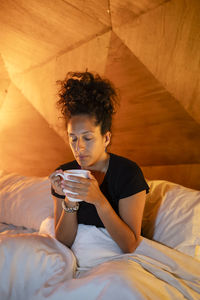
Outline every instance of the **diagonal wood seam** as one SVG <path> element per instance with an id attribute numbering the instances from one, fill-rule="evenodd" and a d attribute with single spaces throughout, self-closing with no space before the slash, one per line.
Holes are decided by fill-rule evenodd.
<path id="1" fill-rule="evenodd" d="M 20 92 L 24 97 L 32 106 L 42 117 L 48 124 L 56 133 L 58 135 L 63 139 L 63 136 L 58 134 L 58 132 L 57 132 L 52 124 L 48 123 L 48 119 L 45 118 L 43 114 L 39 111 L 37 107 L 35 107 L 32 103 L 23 92 L 24 91 L 21 91 L 18 86 L 10 79 L 12 84 L 16 85 L 15 86 Z M 56 56 L 52 58 L 47 61 L 40 64 L 31 68 L 30 69 L 30 70 L 27 69 L 26 71 L 19 73 L 12 74 L 13 78 L 14 77 L 18 75 L 22 76 L 22 75 L 27 73 L 35 69 L 40 68 L 40 67 L 45 65 L 45 64 L 50 62 L 51 60 L 56 59 L 54 58 L 58 56 L 57 54 Z M 88 41 L 91 41 L 92 39 L 96 39 L 97 36 L 99 36 L 103 35 L 107 33 L 112 30 L 108 29 L 110 30 L 107 30 L 101 34 L 100 34 L 93 36 L 93 38 Z M 77 49 L 77 47 L 73 47 L 73 48 L 66 52 L 63 50 L 61 54 L 59 56 L 63 54 L 75 50 L 73 49 Z M 86 42 L 82 43 L 80 43 L 79 47 L 80 47 L 88 42 L 87 40 Z M 108 50 L 107 52 L 107 58 L 108 56 Z M 107 62 L 107 59 L 106 60 Z"/>
<path id="2" fill-rule="evenodd" d="M 8 90 L 10 85 L 12 81 L 11 80 L 10 75 L 7 70 L 4 59 L 3 58 L 0 52 L 0 60 L 2 63 L 5 74 L 6 72 L 7 77 L 3 78 L 2 79 L 8 82 L 8 86 L 6 86 L 6 88 L 5 92 L 7 93 L 7 89 Z M 6 94 L 0 102 L 0 110 L 1 108 L 2 107 L 6 97 Z"/>
<path id="3" fill-rule="evenodd" d="M 83 14 L 87 16 L 96 21 L 97 19 L 99 23 L 105 26 L 107 26 L 107 24 L 102 23 L 100 20 L 95 17 L 93 17 L 93 16 L 89 14 L 84 11 L 84 12 L 80 9 L 71 3 L 65 0 L 62 0 L 63 2 L 77 10 Z M 108 1 L 107 4 L 108 8 L 107 9 L 107 13 L 108 11 L 110 12 L 110 2 L 111 1 L 107 0 Z M 109 13 L 108 13 L 110 17 L 110 25 L 111 23 L 111 17 L 110 13 Z M 165 0 L 168 1 L 170 0 Z"/>
<path id="4" fill-rule="evenodd" d="M 193 116 L 174 95 L 169 91 L 167 89 L 160 80 L 156 77 L 155 76 L 142 61 L 138 58 L 136 54 L 134 54 L 132 50 L 128 45 L 124 43 L 118 34 L 113 30 L 113 33 L 120 39 L 121 43 L 125 45 L 138 60 L 148 71 L 159 83 L 166 92 L 176 101 L 187 114 L 191 117 L 193 121 L 199 125 L 199 123 Z"/>
<path id="5" fill-rule="evenodd" d="M 111 9 L 111 5 L 110 0 L 108 0 L 108 10 L 110 17 L 111 28 L 113 29 L 112 15 Z"/>
<path id="6" fill-rule="evenodd" d="M 17 90 L 19 90 L 20 93 L 29 104 L 32 108 L 35 112 L 36 111 L 47 125 L 47 126 L 49 129 L 54 131 L 57 136 L 61 138 L 64 142 L 65 144 L 65 141 L 62 135 L 59 135 L 57 131 L 55 129 L 53 125 L 49 123 L 47 119 L 43 116 L 37 108 L 33 106 L 33 105 L 22 92 L 16 85 L 15 83 L 11 81 L 9 87 L 11 84 L 14 85 Z M 0 108 L 0 112 L 3 106 L 6 101 L 6 96 Z M 9 91 L 9 88 L 8 89 Z"/>
<path id="7" fill-rule="evenodd" d="M 166 5 L 166 3 L 171 1 L 173 0 L 163 0 L 163 2 L 159 4 L 154 7 L 150 8 L 143 12 L 142 12 L 135 17 L 132 21 L 128 21 L 128 22 L 123 24 L 122 26 L 126 25 L 133 22 L 134 21 L 135 21 L 140 18 L 140 17 L 145 15 L 149 13 L 149 12 L 157 9 L 161 6 Z M 111 24 L 113 24 L 112 19 L 112 11 L 110 8 L 111 20 Z M 110 1 L 112 1 L 112 0 L 108 0 L 110 4 Z M 113 26 L 112 27 L 113 29 Z"/>
<path id="8" fill-rule="evenodd" d="M 109 32 L 110 30 L 111 32 L 111 27 L 108 27 L 101 30 L 101 31 L 95 34 L 93 34 L 89 37 L 86 39 L 84 39 L 75 43 L 72 45 L 56 53 L 56 55 L 54 55 L 46 60 L 42 62 L 24 70 L 25 71 L 13 73 L 13 76 L 22 75 L 27 73 L 37 68 L 41 67 L 50 62 L 54 59 L 55 59 L 59 56 L 63 55 L 63 54 L 71 51 L 79 47 L 80 47 L 90 41 Z"/>
<path id="9" fill-rule="evenodd" d="M 10 77 L 10 75 L 8 71 L 7 70 L 5 63 L 5 61 L 1 53 L 0 54 L 0 61 L 1 61 L 3 66 L 3 70 L 7 77 L 1 78 L 2 79 L 11 80 Z"/>

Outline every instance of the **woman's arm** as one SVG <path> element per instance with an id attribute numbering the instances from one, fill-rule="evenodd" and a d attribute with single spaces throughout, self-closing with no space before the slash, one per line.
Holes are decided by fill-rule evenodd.
<path id="1" fill-rule="evenodd" d="M 62 208 L 62 203 L 63 199 L 55 196 L 53 196 L 54 206 L 54 215 L 55 231 L 55 235 L 57 239 L 65 245 L 69 247 L 72 245 L 76 236 L 78 224 L 77 226 L 77 213 L 75 212 L 69 213 L 71 212 L 65 212 Z M 56 176 L 57 173 L 60 173 L 64 171 L 60 169 L 52 173 L 49 177 L 50 180 L 53 188 L 55 192 L 59 195 L 60 195 L 64 196 L 63 189 L 62 184 L 63 186 L 63 180 L 60 176 Z M 65 197 L 65 202 L 68 207 L 72 207 L 76 206 L 76 203 L 68 201 L 67 197 Z"/>
<path id="2" fill-rule="evenodd" d="M 145 197 L 146 192 L 145 190 L 129 197 L 119 200 L 119 212 L 120 216 L 119 217 L 101 191 L 99 187 L 98 183 L 94 177 L 90 174 L 90 179 L 80 178 L 72 176 L 68 177 L 77 181 L 75 182 L 69 181 L 64 183 L 66 189 L 78 192 L 78 195 L 74 195 L 69 192 L 66 194 L 70 197 L 78 198 L 81 197 L 85 201 L 92 204 L 96 207 L 98 214 L 105 227 L 113 239 L 119 246 L 123 252 L 133 252 L 137 246 L 139 242 L 139 238 L 141 230 L 142 217 L 145 203 Z"/>
<path id="3" fill-rule="evenodd" d="M 97 211 L 105 227 L 113 239 L 125 253 L 130 253 L 134 251 L 138 245 L 140 240 L 139 239 L 141 232 L 141 228 L 142 218 L 145 202 L 146 194 L 145 190 L 136 194 L 126 198 L 119 200 L 119 210 L 120 218 L 113 209 L 110 204 L 106 199 L 98 204 L 96 205 Z"/>
<path id="4" fill-rule="evenodd" d="M 53 195 L 54 203 L 54 211 L 55 229 L 55 233 L 56 239 L 57 239 L 66 246 L 71 247 L 75 239 L 77 231 L 78 224 L 77 223 L 77 212 L 65 212 L 62 208 L 62 203 L 63 199 L 57 198 Z M 76 202 L 71 202 L 66 198 L 65 197 L 66 206 L 68 207 L 72 207 L 76 206 Z"/>

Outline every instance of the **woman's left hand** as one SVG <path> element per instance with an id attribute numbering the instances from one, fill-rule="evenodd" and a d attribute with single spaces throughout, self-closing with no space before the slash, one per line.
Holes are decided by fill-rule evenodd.
<path id="1" fill-rule="evenodd" d="M 107 201 L 100 189 L 97 181 L 93 175 L 89 173 L 89 178 L 84 178 L 77 176 L 71 175 L 67 177 L 70 179 L 75 181 L 65 180 L 63 181 L 62 185 L 61 185 L 63 189 L 66 189 L 72 192 L 78 193 L 76 194 L 78 195 L 68 192 L 66 194 L 67 197 L 71 197 L 75 199 L 80 199 L 88 203 L 90 203 L 96 206 L 100 206 Z"/>

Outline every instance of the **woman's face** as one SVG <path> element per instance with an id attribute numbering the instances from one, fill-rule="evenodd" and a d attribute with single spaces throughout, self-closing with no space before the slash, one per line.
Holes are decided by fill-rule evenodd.
<path id="1" fill-rule="evenodd" d="M 81 167 L 85 169 L 89 167 L 92 169 L 98 169 L 98 165 L 100 166 L 103 161 L 108 157 L 105 150 L 110 141 L 111 133 L 109 132 L 102 136 L 101 131 L 100 125 L 95 126 L 95 118 L 88 115 L 79 115 L 71 117 L 68 123 L 68 131 L 69 143 L 72 150 L 74 156 L 76 160 Z"/>

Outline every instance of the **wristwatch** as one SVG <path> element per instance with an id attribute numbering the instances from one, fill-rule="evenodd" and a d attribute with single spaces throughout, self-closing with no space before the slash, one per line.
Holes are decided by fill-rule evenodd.
<path id="1" fill-rule="evenodd" d="M 62 201 L 62 206 L 63 210 L 67 213 L 73 213 L 77 211 L 78 211 L 79 207 L 79 203 L 75 204 L 77 205 L 73 207 L 67 207 L 65 200 Z"/>

